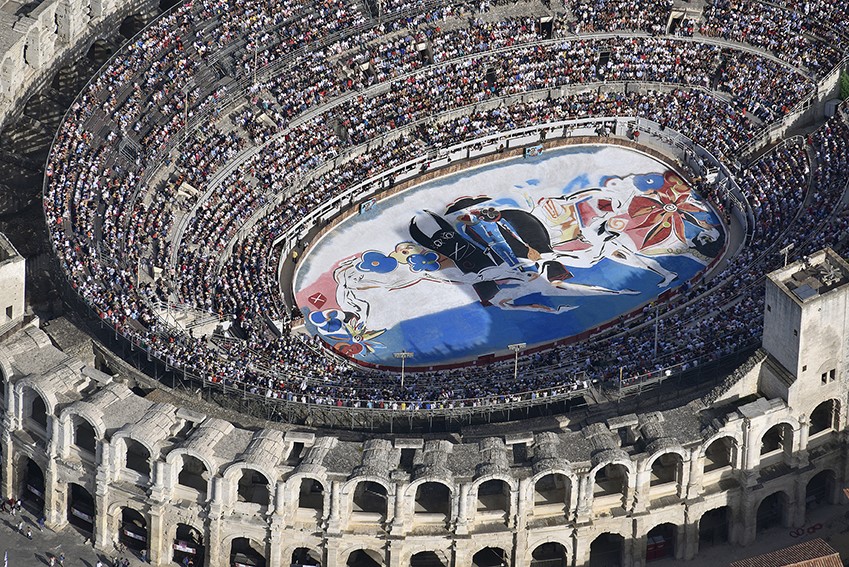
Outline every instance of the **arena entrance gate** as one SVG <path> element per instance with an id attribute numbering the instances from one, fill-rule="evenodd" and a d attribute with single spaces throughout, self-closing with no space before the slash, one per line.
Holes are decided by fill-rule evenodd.
<path id="1" fill-rule="evenodd" d="M 205 548 L 203 542 L 203 535 L 195 528 L 186 524 L 178 524 L 173 545 L 173 562 L 184 566 L 183 560 L 188 558 L 189 564 L 193 567 L 200 567 L 204 564 Z"/>

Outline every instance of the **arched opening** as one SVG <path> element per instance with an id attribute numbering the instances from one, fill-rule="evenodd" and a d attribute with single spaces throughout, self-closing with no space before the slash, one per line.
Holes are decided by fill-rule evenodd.
<path id="1" fill-rule="evenodd" d="M 784 522 L 784 518 L 787 510 L 787 496 L 782 492 L 776 492 L 763 499 L 758 508 L 756 520 L 756 531 L 761 532 L 770 528 L 781 526 Z"/>
<path id="2" fill-rule="evenodd" d="M 175 6 L 181 3 L 181 0 L 160 0 L 159 7 L 161 12 L 165 12 L 169 10 Z"/>
<path id="3" fill-rule="evenodd" d="M 368 481 L 357 483 L 353 496 L 353 511 L 362 513 L 375 514 L 385 517 L 387 512 L 387 506 L 388 498 L 386 488 L 379 483 Z"/>
<path id="4" fill-rule="evenodd" d="M 130 39 L 143 29 L 145 24 L 144 20 L 140 14 L 134 14 L 126 17 L 122 22 L 119 28 L 120 35 L 127 39 Z"/>
<path id="5" fill-rule="evenodd" d="M 508 567 L 508 556 L 504 549 L 494 547 L 486 547 L 475 553 L 472 559 L 474 567 Z"/>
<path id="6" fill-rule="evenodd" d="M 806 498 L 805 502 L 806 512 L 832 502 L 835 484 L 835 475 L 833 471 L 829 470 L 824 470 L 813 476 L 808 482 L 806 489 Z"/>
<path id="7" fill-rule="evenodd" d="M 436 553 L 432 551 L 423 551 L 413 555 L 410 560 L 410 567 L 447 567 L 447 563 Z"/>
<path id="8" fill-rule="evenodd" d="M 547 542 L 535 548 L 532 553 L 532 558 L 530 567 L 567 567 L 568 563 L 568 552 L 564 545 L 558 542 Z"/>
<path id="9" fill-rule="evenodd" d="M 704 471 L 706 473 L 732 466 L 735 446 L 734 439 L 730 437 L 723 437 L 713 441 L 705 450 Z"/>
<path id="10" fill-rule="evenodd" d="M 266 567 L 266 561 L 262 544 L 246 538 L 240 537 L 232 539 L 230 551 L 230 564 L 234 567 Z"/>
<path id="11" fill-rule="evenodd" d="M 763 461 L 763 457 L 778 455 L 782 452 L 789 453 L 792 447 L 792 429 L 788 423 L 780 423 L 770 428 L 762 437 L 760 454 Z"/>
<path id="12" fill-rule="evenodd" d="M 195 567 L 199 567 L 203 565 L 205 550 L 203 542 L 203 537 L 200 531 L 189 525 L 181 523 L 177 525 L 173 547 L 173 561 L 180 565 L 184 565 L 184 559 L 188 560 L 189 564 Z"/>
<path id="13" fill-rule="evenodd" d="M 18 493 L 23 494 L 22 499 L 27 501 L 35 510 L 35 515 L 39 516 L 43 514 L 45 498 L 45 484 L 44 475 L 38 464 L 28 457 L 25 457 L 22 479 L 23 485 L 22 490 Z"/>
<path id="14" fill-rule="evenodd" d="M 839 409 L 840 411 L 839 401 L 831 399 L 823 402 L 816 407 L 810 415 L 809 436 L 814 436 L 824 432 L 837 430 L 839 425 Z"/>
<path id="15" fill-rule="evenodd" d="M 677 528 L 674 524 L 668 523 L 664 523 L 653 528 L 647 533 L 646 561 L 651 561 L 675 556 L 675 540 Z"/>
<path id="16" fill-rule="evenodd" d="M 591 543 L 589 567 L 620 567 L 622 563 L 624 544 L 624 537 L 618 534 L 606 533 L 602 533 Z"/>
<path id="17" fill-rule="evenodd" d="M 112 47 L 104 39 L 97 39 L 89 49 L 86 55 L 87 58 L 91 63 L 93 69 L 97 69 L 105 63 L 113 53 Z"/>
<path id="18" fill-rule="evenodd" d="M 571 482 L 567 476 L 555 473 L 546 475 L 537 480 L 534 486 L 533 505 L 534 503 L 534 515 L 538 516 L 555 515 L 562 515 L 567 512 L 570 499 Z"/>
<path id="19" fill-rule="evenodd" d="M 298 548 L 293 551 L 291 558 L 291 567 L 321 567 L 321 556 L 318 552 L 308 548 Z"/>
<path id="20" fill-rule="evenodd" d="M 346 567 L 381 567 L 384 565 L 383 556 L 372 550 L 357 550 L 350 553 L 346 562 Z"/>
<path id="21" fill-rule="evenodd" d="M 147 549 L 147 521 L 141 513 L 131 508 L 125 507 L 121 509 L 121 529 L 119 535 L 119 541 L 127 547 L 136 550 Z"/>
<path id="22" fill-rule="evenodd" d="M 252 469 L 244 469 L 238 483 L 237 496 L 239 502 L 243 502 L 257 504 L 263 506 L 267 506 L 270 498 L 269 485 L 265 475 Z"/>
<path id="23" fill-rule="evenodd" d="M 726 506 L 713 509 L 703 514 L 699 521 L 699 549 L 704 548 L 728 542 L 729 534 L 729 508 Z"/>
<path id="24" fill-rule="evenodd" d="M 311 510 L 317 512 L 320 517 L 323 513 L 324 497 L 324 492 L 323 485 L 317 480 L 310 478 L 303 478 L 300 483 L 298 502 L 298 508 L 306 510 Z"/>
<path id="25" fill-rule="evenodd" d="M 196 491 L 202 495 L 206 495 L 208 484 L 208 472 L 203 462 L 199 459 L 190 455 L 183 454 L 182 457 L 182 466 L 178 475 L 178 484 L 184 487 L 192 489 Z"/>
<path id="26" fill-rule="evenodd" d="M 126 452 L 126 460 L 125 462 L 126 468 L 144 477 L 150 477 L 150 454 L 146 447 L 140 443 L 131 439 L 125 438 Z"/>
<path id="27" fill-rule="evenodd" d="M 435 521 L 444 521 L 450 514 L 450 510 L 451 506 L 450 502 L 451 494 L 450 490 L 446 485 L 436 482 L 427 482 L 419 485 L 416 490 L 415 499 L 414 514 L 416 521 L 426 521 L 428 516 L 432 516 Z"/>
<path id="28" fill-rule="evenodd" d="M 72 416 L 73 430 L 73 444 L 82 451 L 92 456 L 96 453 L 96 434 L 92 425 L 86 420 L 78 416 Z"/>
<path id="29" fill-rule="evenodd" d="M 503 480 L 494 479 L 482 483 L 478 488 L 477 503 L 477 513 L 485 519 L 488 516 L 496 516 L 501 517 L 505 515 L 509 512 L 510 495 L 510 486 Z"/>
<path id="30" fill-rule="evenodd" d="M 626 466 L 619 464 L 608 464 L 597 471 L 593 488 L 593 508 L 597 511 L 601 511 L 622 506 L 622 500 L 627 487 L 627 476 L 628 472 Z"/>
<path id="31" fill-rule="evenodd" d="M 677 482 L 680 481 L 683 464 L 683 460 L 679 454 L 670 452 L 661 455 L 654 460 L 651 467 L 650 486 L 653 487 Z"/>
<path id="32" fill-rule="evenodd" d="M 47 426 L 47 408 L 44 400 L 35 390 L 28 390 L 30 396 L 32 396 L 30 404 L 28 404 L 28 410 L 29 408 L 28 416 L 31 420 L 42 427 L 46 432 Z"/>
<path id="33" fill-rule="evenodd" d="M 67 521 L 88 537 L 92 537 L 93 531 L 95 512 L 94 500 L 90 493 L 83 487 L 73 483 L 69 485 L 67 512 Z"/>

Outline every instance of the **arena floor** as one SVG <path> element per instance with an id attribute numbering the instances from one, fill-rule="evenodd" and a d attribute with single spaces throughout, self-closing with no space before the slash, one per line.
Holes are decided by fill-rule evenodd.
<path id="1" fill-rule="evenodd" d="M 338 224 L 311 247 L 295 271 L 294 294 L 309 330 L 338 352 L 370 365 L 399 366 L 394 354 L 403 350 L 414 353 L 407 365 L 420 367 L 462 364 L 493 354 L 508 354 L 508 344 L 524 343 L 531 348 L 570 339 L 642 307 L 667 291 L 683 289 L 722 256 L 727 240 L 726 230 L 714 210 L 670 167 L 643 153 L 613 145 L 579 145 L 550 151 L 531 157 L 510 159 L 439 178 L 384 199 Z"/>

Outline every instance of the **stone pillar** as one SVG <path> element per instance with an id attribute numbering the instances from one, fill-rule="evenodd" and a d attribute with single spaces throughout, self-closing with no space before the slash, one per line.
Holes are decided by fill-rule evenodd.
<path id="1" fill-rule="evenodd" d="M 754 503 L 754 496 L 750 488 L 744 488 L 742 494 L 741 509 L 739 515 L 742 521 L 739 529 L 740 539 L 738 543 L 745 546 L 753 543 L 756 537 L 757 527 L 757 508 Z"/>
<path id="2" fill-rule="evenodd" d="M 744 452 L 743 467 L 746 471 L 750 471 L 754 469 L 758 466 L 760 459 L 760 438 L 755 437 L 752 431 L 752 425 L 750 419 L 744 419 L 743 434 Z"/>
<path id="3" fill-rule="evenodd" d="M 684 537 L 678 539 L 681 543 L 681 552 L 680 557 L 685 560 L 691 560 L 698 554 L 699 548 L 699 520 L 695 520 L 691 522 L 689 520 L 680 531 L 684 533 Z"/>
<path id="4" fill-rule="evenodd" d="M 95 522 L 93 528 L 93 537 L 96 548 L 106 551 L 111 550 L 113 544 L 117 542 L 117 534 L 110 534 L 109 523 L 109 487 L 111 483 L 111 477 L 110 464 L 112 451 L 109 443 L 102 441 L 100 445 L 100 458 L 95 475 L 95 492 L 94 496 L 95 504 Z"/>
<path id="5" fill-rule="evenodd" d="M 794 439 L 793 450 L 792 466 L 799 468 L 805 468 L 808 464 L 808 440 L 810 424 L 806 416 L 800 416 L 799 428 L 793 432 Z"/>
<path id="6" fill-rule="evenodd" d="M 149 513 L 148 540 L 148 549 L 150 561 L 153 565 L 167 564 L 172 559 L 172 543 L 167 532 L 164 516 L 164 506 L 160 503 L 156 502 L 151 505 Z"/>
<path id="7" fill-rule="evenodd" d="M 328 537 L 325 542 L 325 562 L 322 564 L 328 567 L 343 567 L 345 562 L 345 558 L 339 558 L 340 546 L 341 541 L 340 537 Z"/>
<path id="8" fill-rule="evenodd" d="M 797 477 L 795 481 L 793 502 L 790 505 L 790 518 L 791 526 L 796 528 L 804 526 L 806 521 L 806 513 L 807 483 L 801 478 Z"/>
<path id="9" fill-rule="evenodd" d="M 44 515 L 47 523 L 51 528 L 58 529 L 64 527 L 67 523 L 67 485 L 60 483 L 58 478 L 57 463 L 56 458 L 49 458 L 45 475 Z"/>
<path id="10" fill-rule="evenodd" d="M 572 565 L 579 567 L 583 567 L 589 564 L 592 539 L 596 534 L 588 530 L 583 531 L 583 537 L 581 537 L 581 531 L 575 528 L 572 533 Z"/>
<path id="11" fill-rule="evenodd" d="M 8 498 L 16 494 L 15 484 L 16 476 L 14 466 L 13 451 L 14 449 L 9 426 L 9 420 L 4 418 L 4 428 L 0 436 L 0 444 L 2 444 L 2 462 L 0 464 L 2 479 L 2 484 L 0 488 L 3 497 Z"/>
<path id="12" fill-rule="evenodd" d="M 331 493 L 330 494 L 331 501 L 327 531 L 330 534 L 340 534 L 343 526 L 343 514 L 341 496 L 342 484 L 338 481 L 332 481 L 330 488 Z"/>
<path id="13" fill-rule="evenodd" d="M 272 518 L 270 525 L 270 534 L 268 538 L 269 544 L 267 548 L 268 567 L 289 567 L 289 563 L 284 561 L 282 554 L 283 547 L 285 546 L 284 537 L 286 526 L 281 516 L 275 514 Z"/>
<path id="14" fill-rule="evenodd" d="M 626 492 L 626 499 L 625 510 L 631 508 L 633 513 L 637 514 L 646 511 L 650 498 L 650 489 L 651 469 L 636 472 L 636 475 L 628 474 L 628 489 Z"/>
<path id="15" fill-rule="evenodd" d="M 403 540 L 389 540 L 386 545 L 386 553 L 387 567 L 403 567 L 402 558 L 404 544 Z"/>
<path id="16" fill-rule="evenodd" d="M 389 531 L 392 536 L 403 536 L 412 524 L 411 511 L 400 487 L 396 484 L 393 494 L 389 495 L 387 503 L 387 515 L 391 515 L 391 521 L 387 518 L 390 527 Z M 393 509 L 389 509 L 391 503 Z M 396 550 L 396 556 L 400 550 Z"/>
<path id="17" fill-rule="evenodd" d="M 462 484 L 458 486 L 459 493 L 458 512 L 454 530 L 455 535 L 464 535 L 468 534 L 468 524 L 469 522 L 467 508 L 468 510 L 469 493 L 468 495 L 469 486 L 465 484 Z"/>
<path id="18" fill-rule="evenodd" d="M 701 494 L 702 490 L 704 467 L 704 455 L 701 455 L 698 449 L 691 455 L 690 461 L 684 465 L 688 465 L 689 473 L 684 496 L 687 499 L 695 499 Z"/>
<path id="19" fill-rule="evenodd" d="M 225 564 L 222 560 L 221 554 L 222 548 L 223 516 L 225 509 L 225 482 L 222 477 L 217 476 L 212 479 L 212 498 L 209 504 L 209 511 L 206 529 L 207 533 L 204 539 L 206 551 L 205 567 L 219 567 Z"/>
<path id="20" fill-rule="evenodd" d="M 511 488 L 510 492 L 509 507 L 507 511 L 507 527 L 512 529 L 516 527 L 517 518 L 518 514 L 520 497 L 519 496 L 518 489 Z"/>
<path id="21" fill-rule="evenodd" d="M 647 538 L 645 534 L 635 537 L 629 542 L 626 538 L 624 545 L 623 567 L 641 567 L 645 564 L 645 560 L 647 548 Z"/>
<path id="22" fill-rule="evenodd" d="M 686 498 L 690 489 L 691 467 L 692 463 L 697 459 L 690 457 L 689 459 L 683 460 L 680 465 L 680 477 L 678 480 L 678 486 L 675 494 L 680 498 Z"/>

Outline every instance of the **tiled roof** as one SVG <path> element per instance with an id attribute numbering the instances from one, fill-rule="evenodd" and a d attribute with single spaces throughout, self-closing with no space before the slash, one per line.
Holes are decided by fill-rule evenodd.
<path id="1" fill-rule="evenodd" d="M 745 559 L 731 563 L 731 567 L 786 567 L 790 566 L 805 567 L 842 567 L 843 565 L 838 552 L 822 539 L 818 538 L 769 553 Z"/>

